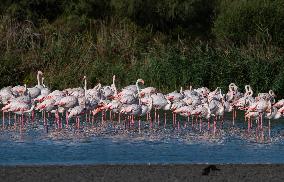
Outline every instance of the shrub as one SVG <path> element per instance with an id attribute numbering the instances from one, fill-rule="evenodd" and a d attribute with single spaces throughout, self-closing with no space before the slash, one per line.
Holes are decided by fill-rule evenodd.
<path id="1" fill-rule="evenodd" d="M 222 0 L 219 9 L 219 13 L 216 18 L 214 25 L 213 31 L 218 41 L 230 41 L 241 44 L 244 43 L 257 41 L 264 44 L 273 42 L 279 45 L 284 45 L 284 32 L 282 31 L 284 28 L 284 0 L 244 0 L 240 1 L 234 0 Z"/>

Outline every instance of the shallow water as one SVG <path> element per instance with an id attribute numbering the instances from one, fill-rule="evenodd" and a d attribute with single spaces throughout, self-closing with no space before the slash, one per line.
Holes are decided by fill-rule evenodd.
<path id="1" fill-rule="evenodd" d="M 129 129 L 125 130 L 123 124 L 107 122 L 102 125 L 100 120 L 93 126 L 89 123 L 84 123 L 79 131 L 71 127 L 59 131 L 55 129 L 52 121 L 49 122 L 48 132 L 40 119 L 33 123 L 29 122 L 22 128 L 18 126 L 17 128 L 9 127 L 0 131 L 0 164 L 5 165 L 28 164 L 133 164 L 147 164 L 145 163 L 157 164 L 176 163 L 174 164 L 189 163 L 284 163 L 284 125 L 282 120 L 271 122 L 271 137 L 268 137 L 267 121 L 264 121 L 264 126 L 263 133 L 256 130 L 256 125 L 254 122 L 254 128 L 248 133 L 245 123 L 239 118 L 233 128 L 230 116 L 227 115 L 222 130 L 218 124 L 216 133 L 214 135 L 212 125 L 210 131 L 207 131 L 207 122 L 203 122 L 202 128 L 202 132 L 199 131 L 199 124 L 195 124 L 193 129 L 191 126 L 191 119 L 186 128 L 184 125 L 186 118 L 182 118 L 180 130 L 173 128 L 170 120 L 165 130 L 162 122 L 159 128 L 155 125 L 153 129 L 149 129 L 149 125 L 142 122 L 142 128 L 139 134 L 137 125 L 133 126 Z"/>

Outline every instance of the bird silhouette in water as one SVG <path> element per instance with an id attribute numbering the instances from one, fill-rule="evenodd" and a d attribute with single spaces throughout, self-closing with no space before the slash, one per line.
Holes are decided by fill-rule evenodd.
<path id="1" fill-rule="evenodd" d="M 212 171 L 220 171 L 220 169 L 219 169 L 214 165 L 209 165 L 209 166 L 203 169 L 202 175 L 210 175 L 208 174 Z"/>

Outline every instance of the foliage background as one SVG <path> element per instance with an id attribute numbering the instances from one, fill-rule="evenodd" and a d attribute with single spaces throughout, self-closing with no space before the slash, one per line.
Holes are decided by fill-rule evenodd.
<path id="1" fill-rule="evenodd" d="M 135 81 L 139 77 L 143 78 L 148 86 L 154 86 L 165 92 L 177 89 L 181 86 L 188 87 L 206 86 L 212 89 L 219 86 L 226 90 L 229 83 L 234 82 L 242 88 L 247 84 L 251 84 L 255 92 L 265 92 L 273 88 L 279 97 L 284 96 L 284 57 L 283 53 L 284 39 L 284 0 L 162 0 L 156 1 L 145 0 L 2 0 L 0 6 L 0 87 L 26 83 L 30 85 L 36 84 L 36 70 L 44 70 L 46 84 L 54 89 L 81 86 L 81 76 L 88 75 L 89 88 L 100 82 L 109 85 L 113 74 L 117 75 L 117 83 L 120 88 Z"/>

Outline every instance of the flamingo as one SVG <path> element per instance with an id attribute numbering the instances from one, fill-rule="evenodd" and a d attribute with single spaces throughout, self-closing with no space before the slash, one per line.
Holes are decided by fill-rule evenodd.
<path id="1" fill-rule="evenodd" d="M 268 127 L 269 139 L 271 135 L 271 128 L 270 130 L 271 126 L 271 119 L 279 119 L 279 117 L 277 118 L 278 109 L 277 108 L 273 106 L 269 111 L 270 112 L 266 112 L 265 114 L 265 118 L 269 119 L 268 120 Z"/>
<path id="2" fill-rule="evenodd" d="M 149 97 L 149 95 L 157 93 L 157 89 L 153 87 L 148 87 L 141 89 L 141 93 L 140 91 L 141 96 L 143 96 L 148 95 Z"/>
<path id="3" fill-rule="evenodd" d="M 272 105 L 275 106 L 276 108 L 280 108 L 284 106 L 284 99 L 282 99 L 280 100 L 274 104 Z"/>
<path id="4" fill-rule="evenodd" d="M 198 116 L 200 119 L 200 133 L 202 130 L 202 118 L 204 118 L 208 120 L 210 120 L 211 113 L 210 110 L 209 106 L 206 102 L 206 104 L 199 105 L 198 107 L 191 111 L 193 112 L 191 114 L 196 116 L 196 121 Z"/>

